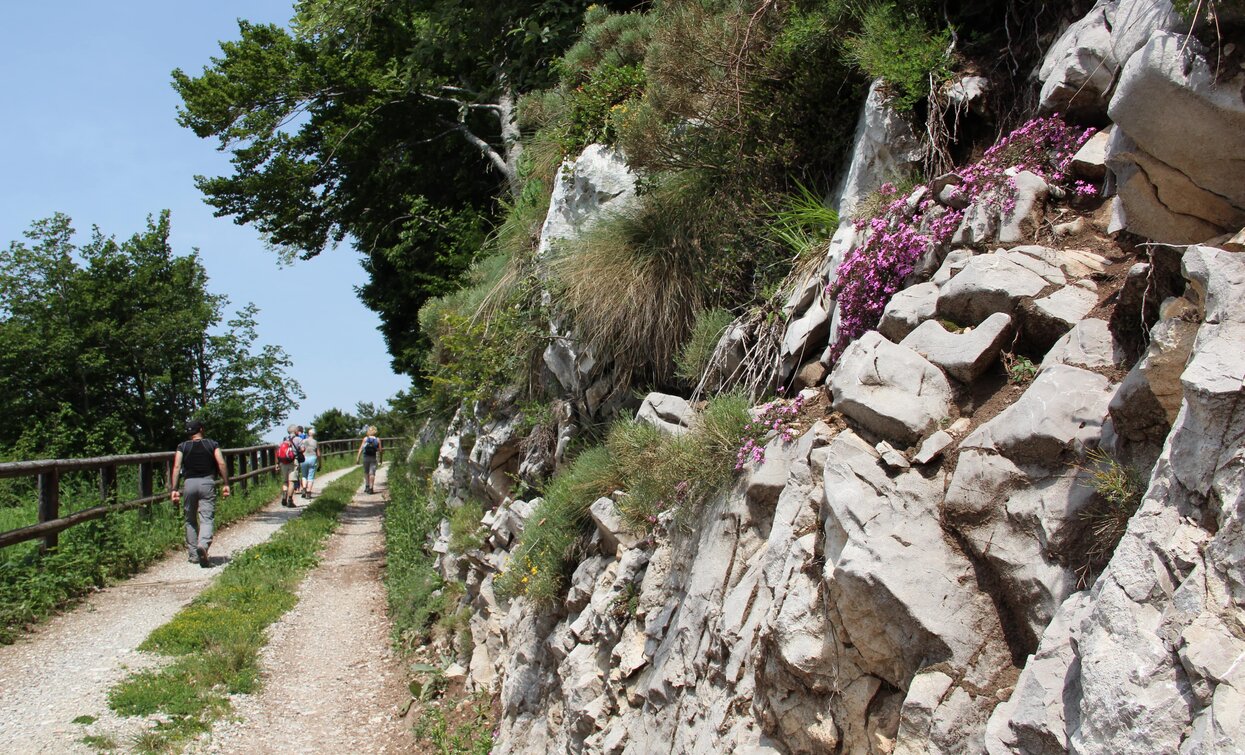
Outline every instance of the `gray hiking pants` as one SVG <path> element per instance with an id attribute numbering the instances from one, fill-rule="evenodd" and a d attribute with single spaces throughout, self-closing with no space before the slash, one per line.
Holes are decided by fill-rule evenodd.
<path id="1" fill-rule="evenodd" d="M 182 497 L 188 554 L 192 557 L 197 557 L 196 548 L 200 547 L 206 550 L 210 547 L 214 533 L 215 481 L 212 477 L 186 478 L 183 488 Z"/>

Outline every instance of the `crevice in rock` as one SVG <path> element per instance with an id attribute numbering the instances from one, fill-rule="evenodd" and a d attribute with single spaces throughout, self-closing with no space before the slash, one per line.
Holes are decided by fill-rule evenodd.
<path id="1" fill-rule="evenodd" d="M 975 554 L 966 538 L 953 527 L 944 522 L 941 527 L 972 565 L 978 589 L 989 596 L 994 606 L 1013 664 L 1018 668 L 1023 667 L 1028 656 L 1037 650 L 1038 640 L 1029 627 L 1025 619 L 1023 610 L 1008 601 L 1006 591 L 997 572 L 986 559 Z"/>

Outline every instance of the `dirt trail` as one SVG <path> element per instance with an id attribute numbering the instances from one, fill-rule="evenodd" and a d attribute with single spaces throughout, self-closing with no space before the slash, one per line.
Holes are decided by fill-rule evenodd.
<path id="1" fill-rule="evenodd" d="M 358 494 L 342 515 L 341 524 L 330 540 L 321 563 L 300 586 L 298 605 L 271 628 L 270 641 L 260 656 L 265 678 L 259 694 L 234 697 L 234 715 L 216 725 L 209 739 L 189 749 L 197 753 L 410 753 L 413 743 L 408 726 L 396 715 L 409 697 L 401 662 L 390 646 L 385 591 L 380 576 L 384 547 L 382 528 L 384 468 L 377 474 L 378 495 Z"/>
<path id="2" fill-rule="evenodd" d="M 127 729 L 107 708 L 106 691 L 130 671 L 159 663 L 162 659 L 136 650 L 151 631 L 163 624 L 205 588 L 234 553 L 264 541 L 304 508 L 286 509 L 275 500 L 258 512 L 218 533 L 211 550 L 212 570 L 188 563 L 182 548 L 128 580 L 94 594 L 68 612 L 56 617 L 12 645 L 0 647 L 0 753 L 42 753 L 95 752 L 78 741 L 86 733 L 112 733 L 114 725 Z M 345 469 L 325 474 L 317 480 L 321 487 L 351 470 Z M 74 718 L 84 715 L 99 716 L 101 721 L 90 726 L 72 723 Z"/>

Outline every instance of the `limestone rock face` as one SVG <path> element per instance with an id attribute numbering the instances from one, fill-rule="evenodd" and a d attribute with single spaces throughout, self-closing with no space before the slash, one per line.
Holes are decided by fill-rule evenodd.
<path id="1" fill-rule="evenodd" d="M 870 331 L 846 349 L 829 381 L 834 407 L 880 437 L 906 445 L 913 443 L 953 412 L 950 386 L 940 370 L 911 349 L 890 342 L 875 331 Z"/>
<path id="2" fill-rule="evenodd" d="M 1041 109 L 1045 112 L 1059 112 L 1083 115 L 1100 115 L 1106 112 L 1107 98 L 1120 64 L 1113 51 L 1108 5 L 1098 4 L 1088 14 L 1072 24 L 1049 49 L 1039 72 L 1039 79 L 1043 82 L 1040 95 Z"/>
<path id="3" fill-rule="evenodd" d="M 1092 490 L 1067 463 L 1098 444 L 1113 387 L 1101 375 L 1057 364 L 1044 371 L 1016 403 L 969 435 L 960 445 L 960 459 L 946 494 L 945 517 L 978 559 L 988 564 L 1003 586 L 1004 599 L 1023 631 L 1017 638 L 1029 653 L 1062 601 L 1075 589 L 1076 575 L 1063 556 L 1085 526 L 1079 515 L 1092 501 Z"/>
<path id="4" fill-rule="evenodd" d="M 937 508 L 945 481 L 938 474 L 930 480 L 912 470 L 891 477 L 874 462 L 875 452 L 850 430 L 839 435 L 828 449 L 825 476 L 825 583 L 837 607 L 841 630 L 860 656 L 863 669 L 900 688 L 910 687 L 904 710 L 939 700 L 944 693 L 925 695 L 921 704 L 914 699 L 925 694 L 914 678 L 923 667 L 944 662 L 964 676 L 956 690 L 966 696 L 955 716 L 961 724 L 950 728 L 979 741 L 985 720 L 998 700 L 981 692 L 994 686 L 999 670 L 1007 666 L 1008 651 L 997 615 L 987 596 L 973 588 L 973 567 L 963 553 L 950 546 L 941 529 Z M 927 725 L 921 724 L 919 742 L 928 742 Z M 954 751 L 954 737 L 941 744 Z M 935 573 L 946 579 L 929 579 Z"/>
<path id="5" fill-rule="evenodd" d="M 879 79 L 872 83 L 858 120 L 849 164 L 838 192 L 838 212 L 842 218 L 849 218 L 859 201 L 888 181 L 899 181 L 922 158 L 921 147 L 907 119 L 888 104 Z"/>
<path id="6" fill-rule="evenodd" d="M 1011 336 L 1011 317 L 1003 313 L 997 313 L 987 318 L 981 325 L 965 333 L 954 333 L 948 331 L 935 321 L 926 320 L 899 344 L 911 349 L 942 369 L 949 375 L 964 383 L 970 383 L 982 374 L 987 367 L 998 359 L 1003 344 Z"/>
<path id="7" fill-rule="evenodd" d="M 942 287 L 937 306 L 938 315 L 961 325 L 978 325 L 995 313 L 1013 314 L 1021 298 L 1036 296 L 1049 284 L 1042 276 L 1011 258 L 997 254 L 976 255 L 968 260 L 963 269 Z"/>
<path id="8" fill-rule="evenodd" d="M 1114 342 L 1107 323 L 1103 320 L 1091 318 L 1082 320 L 1056 342 L 1047 353 L 1041 364 L 1042 371 L 1051 365 L 1060 364 L 1094 370 L 1118 366 L 1126 362 L 1126 356 L 1118 345 Z"/>
<path id="9" fill-rule="evenodd" d="M 560 169 L 554 187 L 548 212 L 542 229 L 538 255 L 543 256 L 550 252 L 559 241 L 577 237 L 592 222 L 603 214 L 622 211 L 634 202 L 636 177 L 619 153 L 602 145 L 589 145 L 574 161 L 566 161 Z"/>
<path id="10" fill-rule="evenodd" d="M 1239 156 L 1245 152 L 1245 103 L 1239 94 L 1244 73 L 1232 81 L 1216 83 L 1211 65 L 1180 35 L 1157 31 L 1124 67 L 1108 113 L 1117 126 L 1108 155 L 1108 165 L 1117 176 L 1122 228 L 1161 242 L 1194 244 L 1245 226 L 1245 186 L 1241 185 Z"/>
<path id="11" fill-rule="evenodd" d="M 667 432 L 674 434 L 680 434 L 686 432 L 694 415 L 693 410 L 684 398 L 676 396 L 653 392 L 646 396 L 637 412 L 636 419 L 653 425 Z"/>
<path id="12" fill-rule="evenodd" d="M 924 282 L 897 292 L 886 305 L 878 329 L 880 333 L 895 342 L 899 343 L 923 322 L 935 317 L 939 288 L 934 282 Z"/>

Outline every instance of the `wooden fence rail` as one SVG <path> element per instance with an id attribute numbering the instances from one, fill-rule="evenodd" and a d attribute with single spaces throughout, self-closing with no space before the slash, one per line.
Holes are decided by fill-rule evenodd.
<path id="1" fill-rule="evenodd" d="M 157 467 L 162 470 L 164 485 L 170 480 L 174 452 L 153 453 L 74 459 L 39 460 L 0 463 L 0 478 L 37 477 L 38 503 L 38 523 L 0 533 L 0 548 L 38 538 L 43 538 L 42 550 L 56 548 L 59 533 L 69 527 L 114 513 L 150 505 L 170 499 L 170 491 L 155 492 L 154 487 Z M 222 449 L 231 483 L 244 491 L 252 480 L 267 475 L 277 477 L 276 444 L 234 449 Z M 101 504 L 74 512 L 64 517 L 60 517 L 60 482 L 63 472 L 98 472 Z M 138 498 L 118 503 L 117 467 L 138 465 Z M 356 452 L 362 439 L 355 438 L 319 441 L 320 454 L 326 458 Z M 381 439 L 385 446 L 397 446 L 404 438 L 390 437 Z"/>

